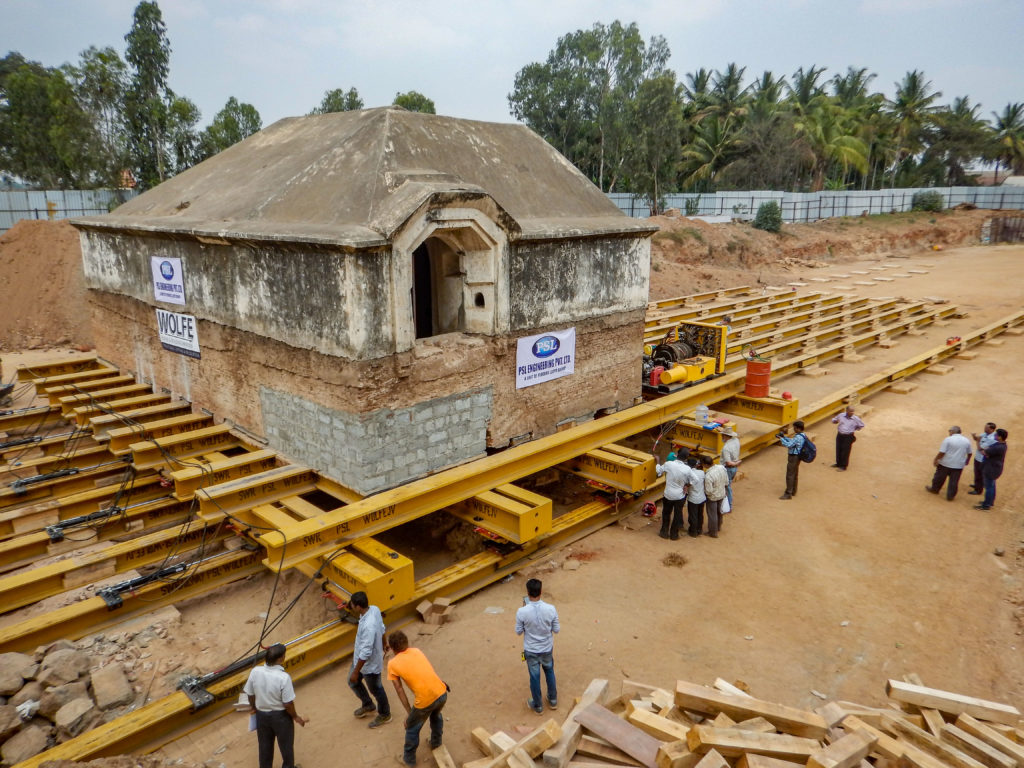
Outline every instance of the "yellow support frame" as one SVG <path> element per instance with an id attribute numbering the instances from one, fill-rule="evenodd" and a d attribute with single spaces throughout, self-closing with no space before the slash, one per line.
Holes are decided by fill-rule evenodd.
<path id="1" fill-rule="evenodd" d="M 586 452 L 558 465 L 559 469 L 570 473 L 628 493 L 640 493 L 656 480 L 655 458 L 649 454 L 619 445 L 610 444 Z"/>
<path id="2" fill-rule="evenodd" d="M 131 452 L 131 446 L 142 440 L 152 440 L 191 432 L 208 427 L 214 426 L 212 416 L 201 413 L 170 417 L 137 426 L 123 427 L 111 430 L 107 433 L 108 439 L 108 449 L 116 455 L 121 455 Z"/>
<path id="3" fill-rule="evenodd" d="M 101 363 L 96 354 L 91 354 L 83 357 L 70 358 L 51 363 L 31 365 L 20 365 L 15 369 L 18 382 L 25 382 L 40 378 L 44 378 L 98 368 L 106 365 Z"/>
<path id="4" fill-rule="evenodd" d="M 242 440 L 230 432 L 230 426 L 224 424 L 190 431 L 186 433 L 132 443 L 130 449 L 133 465 L 139 470 L 162 467 L 171 463 L 167 456 L 179 461 L 190 459 L 200 455 L 240 445 Z M 172 464 L 171 468 L 178 468 Z"/>
<path id="5" fill-rule="evenodd" d="M 773 397 L 751 397 L 743 394 L 739 394 L 715 404 L 715 410 L 732 415 L 740 416 L 780 426 L 788 424 L 797 419 L 799 401 L 795 399 L 789 400 Z"/>
<path id="6" fill-rule="evenodd" d="M 547 533 L 552 527 L 552 500 L 512 484 L 504 484 L 492 490 L 475 496 L 451 507 L 446 510 L 468 523 L 488 530 L 515 544 L 520 544 Z"/>

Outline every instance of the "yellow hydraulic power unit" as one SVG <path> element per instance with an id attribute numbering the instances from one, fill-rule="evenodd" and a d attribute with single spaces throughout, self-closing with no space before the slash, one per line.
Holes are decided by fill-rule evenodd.
<path id="1" fill-rule="evenodd" d="M 688 321 L 679 323 L 658 344 L 645 346 L 642 367 L 644 393 L 648 395 L 667 394 L 724 373 L 727 346 L 728 326 Z"/>

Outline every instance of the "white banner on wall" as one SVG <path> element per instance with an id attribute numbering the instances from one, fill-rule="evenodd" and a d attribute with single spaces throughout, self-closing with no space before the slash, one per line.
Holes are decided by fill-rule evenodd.
<path id="1" fill-rule="evenodd" d="M 159 337 L 162 346 L 166 350 L 198 359 L 201 357 L 197 333 L 197 322 L 194 316 L 171 312 L 157 308 L 156 313 Z"/>
<path id="2" fill-rule="evenodd" d="M 575 368 L 575 327 L 565 330 L 532 336 L 518 339 L 516 362 L 516 389 L 523 388 L 572 374 Z"/>
<path id="3" fill-rule="evenodd" d="M 186 302 L 183 279 L 183 273 L 180 258 L 173 258 L 151 257 L 151 266 L 155 299 L 162 302 L 170 303 L 184 306 Z"/>

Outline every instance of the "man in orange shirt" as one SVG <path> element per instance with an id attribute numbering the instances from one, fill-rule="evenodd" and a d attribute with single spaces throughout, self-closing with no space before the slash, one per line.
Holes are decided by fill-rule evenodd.
<path id="1" fill-rule="evenodd" d="M 406 635 L 399 630 L 390 635 L 388 644 L 395 655 L 388 663 L 388 679 L 392 681 L 397 694 L 407 713 L 404 752 L 398 759 L 407 766 L 416 766 L 416 753 L 423 724 L 429 719 L 431 732 L 430 745 L 431 750 L 440 747 L 442 742 L 443 722 L 441 711 L 446 703 L 448 687 L 438 676 L 422 651 L 409 647 Z M 413 706 L 410 705 L 402 682 L 410 688 L 414 697 Z"/>

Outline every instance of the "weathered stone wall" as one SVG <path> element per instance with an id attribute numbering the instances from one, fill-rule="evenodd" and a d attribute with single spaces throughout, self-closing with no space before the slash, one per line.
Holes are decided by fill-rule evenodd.
<path id="1" fill-rule="evenodd" d="M 510 265 L 510 325 L 513 332 L 553 323 L 565 323 L 597 315 L 642 309 L 647 305 L 649 292 L 650 242 L 647 238 L 625 237 L 579 239 L 517 244 L 513 249 Z"/>
<path id="2" fill-rule="evenodd" d="M 163 350 L 159 343 L 153 306 L 130 297 L 92 290 L 90 302 L 98 352 L 122 368 L 251 431 L 271 438 L 271 445 L 297 461 L 303 461 L 363 493 L 378 489 L 365 484 L 379 481 L 387 485 L 409 479 L 394 467 L 384 472 L 371 464 L 401 450 L 417 456 L 421 448 L 428 454 L 428 470 L 478 453 L 485 447 L 504 447 L 515 437 L 548 435 L 566 420 L 586 420 L 602 409 L 614 410 L 631 405 L 640 392 L 643 310 L 530 328 L 530 334 L 576 326 L 577 358 L 574 375 L 520 390 L 515 389 L 515 339 L 449 334 L 419 341 L 412 351 L 370 361 L 349 361 L 201 319 L 197 329 L 202 358 L 197 360 Z M 281 432 L 295 409 L 331 419 L 332 430 Z M 424 426 L 445 403 L 455 408 L 456 417 L 435 425 L 423 445 Z M 374 458 L 348 467 L 333 455 L 349 455 L 352 444 Z M 480 393 L 488 393 L 485 441 L 479 438 Z M 359 440 L 356 423 L 388 426 Z M 430 438 L 443 431 L 450 435 L 442 448 L 431 447 Z M 468 395 L 472 415 L 459 417 L 459 405 Z M 419 470 L 419 464 L 410 460 L 403 471 Z M 334 428 L 335 414 L 344 427 Z M 283 403 L 285 415 L 276 411 Z"/>
<path id="3" fill-rule="evenodd" d="M 275 339 L 296 347 L 357 359 L 373 359 L 394 352 L 390 251 L 350 253 L 295 244 L 205 244 L 196 240 L 151 237 L 82 230 L 82 253 L 87 287 L 124 295 L 155 306 L 150 257 L 182 259 L 186 305 L 159 304 L 164 308 Z"/>

